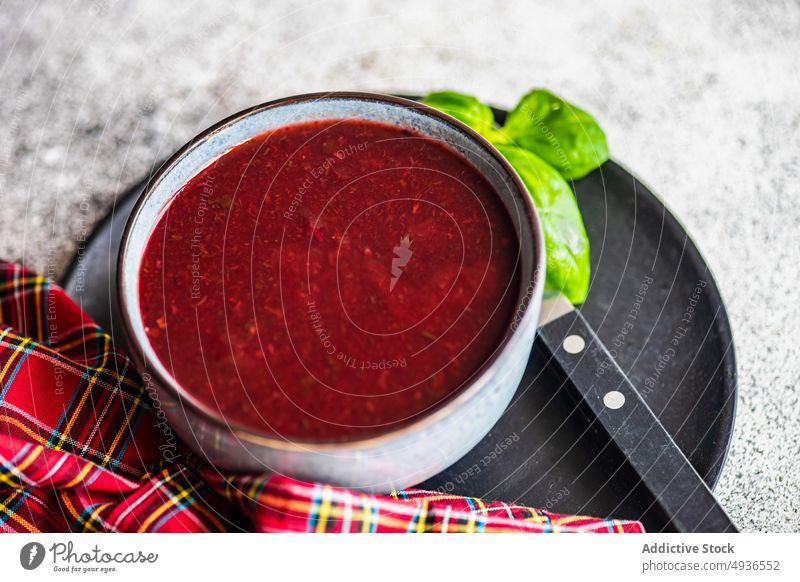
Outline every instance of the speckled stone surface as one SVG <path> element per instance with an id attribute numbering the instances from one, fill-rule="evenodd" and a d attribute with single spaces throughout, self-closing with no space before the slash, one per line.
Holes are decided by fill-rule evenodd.
<path id="1" fill-rule="evenodd" d="M 100 0 L 80 5 L 13 1 L 0 6 L 0 252 L 58 278 L 80 242 L 121 193 L 150 170 L 150 166 L 216 120 L 252 104 L 293 93 L 338 89 L 420 93 L 435 88 L 455 88 L 507 107 L 533 85 L 548 87 L 594 112 L 607 131 L 613 154 L 659 193 L 693 235 L 712 268 L 728 306 L 738 352 L 740 397 L 733 446 L 717 491 L 741 529 L 755 531 L 800 531 L 800 351 L 796 337 L 800 315 L 800 58 L 800 5 L 789 2 L 698 2 L 652 6 L 642 3 L 569 1 L 537 5 L 503 2 L 298 2 L 290 6 L 273 2 L 232 3 L 220 2 L 173 3 Z"/>

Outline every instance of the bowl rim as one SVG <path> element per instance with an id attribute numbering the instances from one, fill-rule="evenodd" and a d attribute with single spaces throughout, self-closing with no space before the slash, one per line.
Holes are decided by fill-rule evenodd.
<path id="1" fill-rule="evenodd" d="M 142 346 L 133 330 L 134 324 L 125 294 L 117 293 L 122 330 L 130 348 L 130 356 L 139 368 L 155 377 L 153 384 L 156 390 L 166 390 L 181 406 L 187 419 L 191 418 L 186 408 L 206 422 L 244 442 L 283 451 L 327 451 L 369 448 L 436 424 L 442 418 L 477 396 L 485 385 L 487 375 L 509 350 L 509 343 L 520 340 L 520 336 L 529 325 L 538 310 L 532 308 L 542 296 L 544 287 L 545 247 L 542 226 L 528 190 L 513 167 L 489 141 L 464 123 L 421 102 L 393 95 L 358 91 L 333 91 L 306 93 L 279 98 L 244 109 L 213 124 L 183 145 L 151 175 L 125 223 L 118 254 L 116 280 L 118 290 L 132 283 L 138 285 L 138 271 L 130 282 L 125 267 L 129 244 L 138 216 L 151 193 L 162 177 L 183 159 L 194 147 L 253 115 L 274 108 L 308 101 L 337 100 L 376 101 L 413 110 L 416 114 L 434 117 L 464 134 L 494 158 L 510 180 L 522 201 L 533 238 L 531 279 L 520 278 L 514 316 L 507 326 L 507 330 L 493 352 L 458 390 L 412 420 L 392 429 L 370 435 L 339 440 L 309 440 L 265 433 L 220 417 L 182 387 L 172 375 L 159 369 L 162 365 L 151 344 Z M 158 365 L 151 367 L 146 365 L 148 357 Z M 521 256 L 525 255 L 525 248 L 521 246 Z"/>

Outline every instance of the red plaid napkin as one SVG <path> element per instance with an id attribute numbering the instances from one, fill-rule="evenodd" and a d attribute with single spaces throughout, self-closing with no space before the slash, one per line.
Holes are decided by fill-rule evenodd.
<path id="1" fill-rule="evenodd" d="M 0 531 L 98 531 L 153 532 L 158 531 L 449 532 L 642 532 L 639 522 L 561 515 L 526 507 L 417 490 L 377 496 L 325 485 L 305 483 L 275 475 L 222 475 L 180 445 L 175 447 L 170 427 L 154 411 L 145 388 L 127 357 L 113 349 L 110 339 L 58 286 L 18 265 L 0 261 Z"/>

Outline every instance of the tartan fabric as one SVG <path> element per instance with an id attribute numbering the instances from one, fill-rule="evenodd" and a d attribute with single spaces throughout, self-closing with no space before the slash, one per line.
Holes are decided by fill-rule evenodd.
<path id="1" fill-rule="evenodd" d="M 207 532 L 211 531 L 316 532 L 642 532 L 639 522 L 561 515 L 519 506 L 414 489 L 379 497 L 322 484 L 305 483 L 277 475 L 221 475 L 180 444 L 167 462 L 162 450 L 170 445 L 145 388 L 126 356 L 114 350 L 109 338 L 58 286 L 14 263 L 0 263 L 0 532 Z"/>

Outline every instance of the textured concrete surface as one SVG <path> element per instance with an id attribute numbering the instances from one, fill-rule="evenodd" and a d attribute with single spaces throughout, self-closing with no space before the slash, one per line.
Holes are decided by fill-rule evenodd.
<path id="1" fill-rule="evenodd" d="M 697 2 L 654 6 L 631 2 L 563 2 L 537 5 L 503 2 L 303 2 L 199 3 L 95 1 L 81 5 L 63 2 L 42 4 L 16 0 L 0 6 L 0 254 L 59 277 L 80 240 L 112 205 L 116 194 L 141 178 L 153 164 L 209 124 L 244 107 L 279 96 L 308 91 L 352 88 L 389 92 L 422 92 L 435 88 L 457 88 L 507 107 L 533 85 L 549 87 L 595 113 L 608 133 L 613 154 L 658 192 L 692 233 L 714 271 L 728 305 L 737 343 L 740 377 L 739 411 L 732 450 L 718 492 L 743 530 L 800 531 L 800 403 L 798 393 L 800 354 L 796 338 L 799 319 L 800 136 L 800 5 L 792 2 Z"/>

